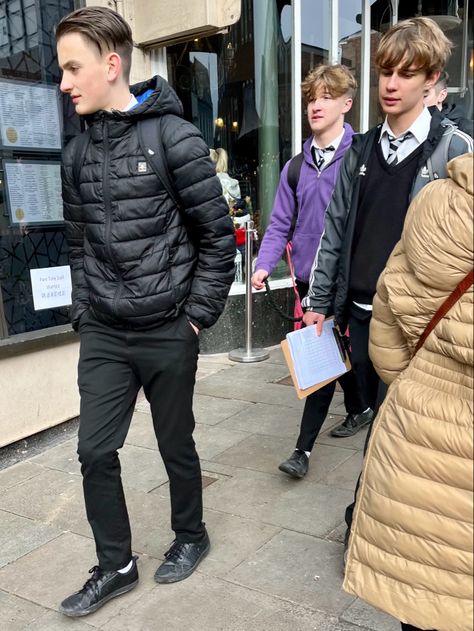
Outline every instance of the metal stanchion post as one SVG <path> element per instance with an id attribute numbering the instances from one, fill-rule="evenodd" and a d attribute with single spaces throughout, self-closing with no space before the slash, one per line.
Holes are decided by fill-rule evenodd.
<path id="1" fill-rule="evenodd" d="M 229 354 L 229 359 L 238 362 L 247 363 L 263 361 L 269 358 L 269 353 L 266 349 L 258 348 L 252 348 L 252 288 L 251 284 L 252 266 L 253 242 L 256 237 L 256 232 L 254 228 L 254 222 L 250 220 L 246 222 L 245 238 L 245 285 L 246 289 L 245 300 L 245 348 L 240 348 L 232 350 Z"/>

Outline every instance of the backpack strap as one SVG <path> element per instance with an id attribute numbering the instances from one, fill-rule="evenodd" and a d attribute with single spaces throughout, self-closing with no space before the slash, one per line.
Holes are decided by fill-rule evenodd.
<path id="1" fill-rule="evenodd" d="M 439 322 L 462 296 L 472 286 L 474 279 L 474 270 L 471 270 L 456 287 L 436 312 L 422 334 L 415 348 L 414 356 L 418 352 L 429 335 Z"/>
<path id="2" fill-rule="evenodd" d="M 295 206 L 295 211 L 292 219 L 291 226 L 288 238 L 290 242 L 297 222 L 299 211 L 297 196 L 297 187 L 304 158 L 303 152 L 301 152 L 293 157 L 290 161 L 287 173 L 287 181 L 289 186 L 293 193 Z"/>
<path id="3" fill-rule="evenodd" d="M 140 119 L 137 124 L 139 145 L 144 156 L 149 163 L 157 177 L 166 191 L 178 208 L 181 208 L 181 204 L 178 198 L 178 194 L 170 174 L 162 140 L 162 134 L 161 129 L 163 116 L 155 118 L 150 118 Z"/>
<path id="4" fill-rule="evenodd" d="M 72 168 L 73 182 L 77 191 L 79 191 L 81 169 L 84 163 L 85 157 L 90 141 L 90 133 L 88 128 L 85 131 L 75 137 L 71 142 L 75 142 L 75 147 L 74 147 L 76 158 L 73 163 Z"/>

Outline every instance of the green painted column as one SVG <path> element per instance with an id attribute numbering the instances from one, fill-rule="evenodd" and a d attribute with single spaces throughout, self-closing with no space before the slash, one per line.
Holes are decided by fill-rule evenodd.
<path id="1" fill-rule="evenodd" d="M 258 207 L 260 211 L 262 230 L 268 225 L 280 173 L 279 146 L 278 95 L 278 39 L 279 27 L 276 0 L 254 0 L 253 6 L 254 20 L 255 78 L 255 88 L 256 110 L 260 119 L 260 126 L 258 130 Z"/>

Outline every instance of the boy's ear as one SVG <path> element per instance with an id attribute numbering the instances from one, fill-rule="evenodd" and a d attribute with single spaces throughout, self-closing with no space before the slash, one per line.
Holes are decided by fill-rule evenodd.
<path id="1" fill-rule="evenodd" d="M 440 71 L 437 71 L 427 75 L 425 83 L 425 90 L 429 90 L 435 85 L 438 80 L 440 76 Z"/>
<path id="2" fill-rule="evenodd" d="M 121 58 L 119 54 L 115 52 L 111 52 L 107 54 L 105 59 L 107 66 L 107 79 L 112 82 L 121 76 L 123 67 Z"/>
<path id="3" fill-rule="evenodd" d="M 353 103 L 353 99 L 351 98 L 347 98 L 344 103 L 343 110 L 344 115 L 345 113 L 349 112 L 352 107 Z"/>

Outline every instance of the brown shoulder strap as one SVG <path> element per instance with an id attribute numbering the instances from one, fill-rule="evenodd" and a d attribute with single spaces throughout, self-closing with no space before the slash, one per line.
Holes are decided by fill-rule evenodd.
<path id="1" fill-rule="evenodd" d="M 449 311 L 465 292 L 470 288 L 473 283 L 473 269 L 466 276 L 458 285 L 436 312 L 421 336 L 415 348 L 415 355 L 423 345 L 426 339 L 440 321 Z"/>

